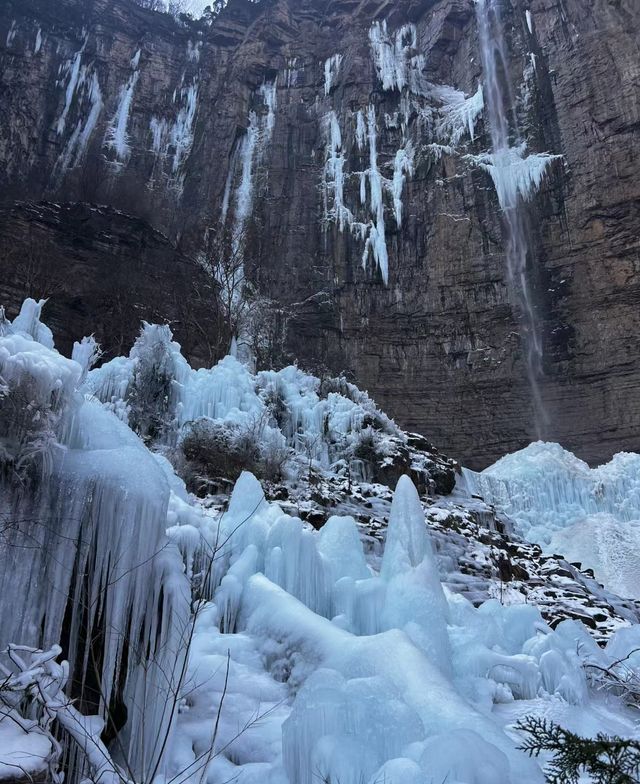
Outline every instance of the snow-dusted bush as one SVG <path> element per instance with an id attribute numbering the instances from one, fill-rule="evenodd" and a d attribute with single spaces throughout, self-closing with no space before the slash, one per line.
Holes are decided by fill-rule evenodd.
<path id="1" fill-rule="evenodd" d="M 153 441 L 166 434 L 174 419 L 173 406 L 175 399 L 173 388 L 176 371 L 172 346 L 172 333 L 167 325 L 150 325 L 145 323 L 130 355 L 135 361 L 135 367 L 128 395 L 128 400 L 130 409 L 129 420 L 130 425 L 144 440 Z"/>
<path id="2" fill-rule="evenodd" d="M 180 443 L 181 450 L 187 462 L 187 483 L 196 491 L 206 489 L 217 480 L 234 481 L 246 470 L 263 479 L 280 481 L 289 453 L 282 438 L 277 438 L 278 434 L 265 428 L 264 417 L 251 417 L 244 421 L 218 420 L 202 417 L 186 425 Z"/>

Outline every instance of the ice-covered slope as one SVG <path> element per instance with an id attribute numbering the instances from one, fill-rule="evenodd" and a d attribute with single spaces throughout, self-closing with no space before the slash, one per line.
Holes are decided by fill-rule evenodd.
<path id="1" fill-rule="evenodd" d="M 593 469 L 558 444 L 538 442 L 519 452 L 506 456 L 480 474 L 468 471 L 463 472 L 467 485 L 515 521 L 517 532 L 530 541 L 538 543 L 548 552 L 561 552 L 569 559 L 593 570 L 597 578 L 607 587 L 622 596 L 640 598 L 640 456 L 632 453 L 619 453 L 608 463 Z"/>
<path id="2" fill-rule="evenodd" d="M 218 784 L 232 780 L 249 784 L 310 784 L 318 777 L 332 784 L 454 782 L 458 784 L 541 784 L 544 778 L 538 762 L 525 757 L 508 725 L 521 715 L 544 712 L 574 727 L 578 716 L 588 716 L 589 731 L 637 733 L 621 698 L 592 689 L 589 665 L 608 666 L 640 643 L 640 633 L 632 609 L 611 610 L 619 630 L 603 651 L 581 623 L 555 618 L 553 630 L 536 606 L 514 598 L 527 576 L 516 570 L 502 602 L 480 595 L 478 574 L 465 585 L 456 584 L 474 560 L 489 567 L 497 537 L 508 533 L 487 506 L 461 494 L 441 499 L 432 494 L 451 464 L 434 452 L 422 452 L 362 393 L 346 384 L 333 392 L 295 368 L 255 376 L 231 357 L 210 370 L 192 371 L 166 328 L 146 326 L 131 355 L 89 371 L 97 346 L 89 339 L 75 347 L 73 360 L 60 356 L 39 317 L 40 304 L 29 300 L 13 325 L 0 317 L 0 421 L 2 425 L 2 555 L 12 566 L 3 572 L 0 613 L 3 641 L 50 649 L 59 641 L 70 664 L 68 688 L 86 714 L 87 751 L 97 747 L 99 731 L 125 779 Z M 243 454 L 263 471 L 267 463 L 263 451 L 286 450 L 278 479 L 265 482 L 272 500 L 252 473 L 241 472 L 231 495 L 193 497 L 173 466 L 192 479 L 181 448 L 195 418 L 205 429 L 200 448 L 233 450 L 251 434 L 257 447 Z M 47 736 L 47 710 L 22 715 L 23 704 L 0 693 L 0 710 L 22 722 L 25 735 Z M 22 681 L 51 684 L 45 667 L 26 667 Z M 369 476 L 376 470 L 391 484 L 389 472 L 404 469 L 393 491 Z M 16 748 L 0 722 L 0 755 Z M 32 750 L 26 770 L 37 772 L 57 761 L 36 760 Z M 585 593 L 590 589 L 569 572 L 564 582 Z M 518 566 L 518 542 L 512 542 L 513 570 Z M 73 761 L 69 777 L 81 776 L 81 766 Z M 423 483 L 422 499 L 407 472 Z"/>

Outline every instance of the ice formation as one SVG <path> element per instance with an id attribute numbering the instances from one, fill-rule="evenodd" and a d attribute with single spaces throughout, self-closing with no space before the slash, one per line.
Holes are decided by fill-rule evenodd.
<path id="1" fill-rule="evenodd" d="M 553 161 L 562 159 L 562 155 L 554 155 L 546 153 L 526 154 L 526 147 L 524 143 L 516 147 L 511 147 L 487 154 L 475 156 L 474 160 L 478 165 L 490 174 L 494 184 L 500 206 L 503 211 L 517 210 L 520 200 L 528 201 L 533 197 L 539 188 L 550 165 Z"/>
<path id="2" fill-rule="evenodd" d="M 6 39 L 6 47 L 9 48 L 12 44 L 15 38 L 17 31 L 17 27 L 16 22 L 17 21 L 13 20 L 8 31 Z"/>
<path id="3" fill-rule="evenodd" d="M 194 135 L 194 126 L 198 105 L 199 78 L 196 74 L 189 80 L 183 72 L 179 87 L 174 91 L 173 102 L 176 109 L 175 119 L 171 122 L 164 118 L 153 116 L 150 121 L 149 127 L 152 141 L 152 150 L 161 167 L 170 158 L 169 182 L 180 195 L 184 186 L 184 164 L 188 159 L 193 145 Z M 193 57 L 193 61 L 197 62 L 197 58 Z"/>
<path id="4" fill-rule="evenodd" d="M 99 119 L 103 106 L 103 100 L 97 73 L 92 66 L 83 65 L 80 70 L 76 89 L 78 110 L 78 118 L 74 128 L 56 162 L 54 173 L 55 178 L 62 177 L 67 170 L 80 164 Z"/>
<path id="5" fill-rule="evenodd" d="M 325 95 L 329 95 L 339 73 L 340 66 L 344 55 L 338 53 L 333 55 L 325 61 L 324 70 L 324 85 Z"/>
<path id="6" fill-rule="evenodd" d="M 425 64 L 423 55 L 418 52 L 417 31 L 415 25 L 411 24 L 404 25 L 393 34 L 388 31 L 387 21 L 374 22 L 369 32 L 370 45 L 377 74 L 384 90 L 394 90 L 401 91 L 407 86 L 412 93 L 420 94 L 424 92 L 424 81 L 422 73 Z"/>
<path id="7" fill-rule="evenodd" d="M 35 41 L 34 46 L 34 54 L 38 54 L 42 48 L 43 40 L 42 31 L 40 27 L 39 27 L 37 32 Z"/>
<path id="8" fill-rule="evenodd" d="M 530 34 L 533 35 L 533 23 L 531 11 L 528 8 L 525 12 L 526 16 L 527 26 Z"/>
<path id="9" fill-rule="evenodd" d="M 201 51 L 202 47 L 202 41 L 196 41 L 194 44 L 190 39 L 187 43 L 187 57 L 190 62 L 198 63 L 200 60 Z"/>
<path id="10" fill-rule="evenodd" d="M 472 142 L 475 137 L 475 126 L 484 109 L 484 97 L 482 85 L 479 85 L 476 93 L 468 97 L 462 92 L 446 86 L 433 88 L 442 105 L 440 112 L 440 118 L 436 125 L 436 130 L 439 136 L 452 146 L 456 147 L 467 132 Z"/>
<path id="11" fill-rule="evenodd" d="M 129 136 L 127 131 L 135 90 L 140 74 L 139 70 L 141 50 L 137 50 L 131 61 L 131 73 L 127 82 L 121 89 L 117 108 L 115 114 L 107 127 L 104 142 L 107 149 L 113 151 L 116 165 L 126 164 L 130 156 L 130 149 Z"/>
<path id="12" fill-rule="evenodd" d="M 402 434 L 393 422 L 380 413 L 368 396 L 345 382 L 343 392 L 334 391 L 323 397 L 320 393 L 320 381 L 291 366 L 278 371 L 262 371 L 255 375 L 235 358 L 228 356 L 211 369 L 193 370 L 185 360 L 168 327 L 145 325 L 128 358 L 120 357 L 89 372 L 83 388 L 102 402 L 122 420 L 144 433 L 152 426 L 167 444 L 174 441 L 180 428 L 204 416 L 236 428 L 257 429 L 264 442 L 275 446 L 282 444 L 328 469 L 346 449 L 355 445 L 372 418 L 378 423 L 381 438 L 402 438 Z M 276 421 L 270 407 L 271 400 L 282 401 L 283 410 Z M 139 400 L 147 394 L 149 406 L 141 410 Z"/>
<path id="13" fill-rule="evenodd" d="M 239 167 L 239 179 L 235 196 L 235 202 L 233 236 L 239 242 L 247 220 L 251 216 L 255 186 L 255 178 L 256 172 L 261 163 L 272 136 L 275 125 L 277 98 L 277 80 L 262 84 L 258 91 L 264 110 L 259 115 L 255 110 L 250 110 L 248 128 L 232 158 L 223 201 L 221 220 L 225 224 L 231 203 L 232 186 L 236 177 L 236 168 Z"/>
<path id="14" fill-rule="evenodd" d="M 368 168 L 359 172 L 349 172 L 345 170 L 347 161 L 339 120 L 335 111 L 331 111 L 325 116 L 326 156 L 322 184 L 325 220 L 335 222 L 341 232 L 348 228 L 353 235 L 364 242 L 362 265 L 365 270 L 371 257 L 385 284 L 389 283 L 389 270 L 385 220 L 385 193 L 391 196 L 396 223 L 399 228 L 402 222 L 402 194 L 407 177 L 413 175 L 414 152 L 412 143 L 408 140 L 396 153 L 393 163 L 393 173 L 390 179 L 382 174 L 379 161 L 376 111 L 370 103 L 365 114 L 361 109 L 355 113 L 355 140 L 357 149 L 362 152 L 368 148 Z M 360 205 L 366 208 L 362 221 L 357 217 L 357 209 L 352 210 L 346 205 L 345 188 L 348 180 L 357 176 L 359 180 Z"/>
<path id="15" fill-rule="evenodd" d="M 156 742 L 173 718 L 166 679 L 183 647 L 182 635 L 188 623 L 188 590 L 177 549 L 165 539 L 169 486 L 156 461 L 133 432 L 96 401 L 86 400 L 77 390 L 84 373 L 80 364 L 59 355 L 52 346 L 51 334 L 39 321 L 41 304 L 28 300 L 0 343 L 0 371 L 9 407 L 3 413 L 2 459 L 24 478 L 16 483 L 10 470 L 2 476 L 2 520 L 15 522 L 9 544 L 3 537 L 1 595 L 13 597 L 10 602 L 0 602 L 0 649 L 13 642 L 44 648 L 64 639 L 74 691 L 83 695 L 84 705 L 101 715 L 112 700 L 123 700 L 128 709 L 127 735 L 122 737 L 133 769 L 143 772 L 155 767 L 160 751 Z M 98 677 L 100 691 L 84 691 L 83 683 Z M 31 400 L 17 417 L 10 401 Z M 94 644 L 101 639 L 101 654 L 96 662 Z"/>
<path id="16" fill-rule="evenodd" d="M 547 710 L 560 716 L 593 715 L 597 730 L 616 711 L 617 731 L 634 732 L 614 696 L 600 714 L 583 665 L 607 666 L 634 651 L 640 641 L 637 626 L 619 630 L 603 651 L 578 622 L 564 621 L 552 632 L 534 606 L 486 602 L 479 607 L 443 589 L 422 502 L 410 478 L 401 476 L 393 496 L 382 557 L 369 562 L 353 517 L 333 515 L 319 531 L 266 499 L 259 481 L 247 471 L 239 475 L 225 511 L 215 511 L 191 497 L 165 456 L 193 421 L 205 417 L 212 427 L 249 426 L 262 444 L 283 446 L 318 470 L 334 469 L 374 419 L 381 439 L 402 441 L 403 435 L 366 395 L 345 382 L 321 395 L 319 380 L 294 367 L 254 374 L 230 356 L 210 369 L 190 369 L 166 326 L 145 325 L 131 353 L 91 370 L 99 349 L 91 338 L 75 344 L 72 360 L 55 352 L 51 332 L 40 321 L 43 302 L 26 301 L 14 323 L 0 320 L 0 421 L 3 425 L 2 460 L 21 474 L 16 484 L 10 470 L 1 474 L 0 512 L 19 523 L 4 531 L 0 551 L 8 566 L 0 576 L 0 625 L 1 645 L 17 641 L 34 649 L 17 678 L 45 678 L 76 693 L 93 678 L 93 645 L 98 639 L 101 696 L 85 694 L 84 708 L 100 717 L 112 697 L 123 701 L 129 711 L 122 736 L 125 752 L 141 779 L 197 784 L 203 780 L 310 784 L 319 776 L 330 783 L 451 781 L 466 784 L 543 784 L 540 766 L 517 749 L 518 740 L 502 726 L 532 711 Z M 465 481 L 511 493 L 511 513 L 535 516 L 530 497 L 568 518 L 579 501 L 600 513 L 621 506 L 632 519 L 638 456 L 624 455 L 595 472 L 555 448 L 539 444 L 524 455 L 512 456 L 483 476 L 467 474 Z M 78 718 L 85 729 L 79 740 L 88 757 L 99 747 L 100 718 Z M 0 721 L 0 762 L 10 761 L 17 741 Z M 577 477 L 572 488 L 558 480 L 552 492 L 537 487 L 564 470 Z M 33 755 L 49 753 L 42 742 L 28 740 L 24 747 Z M 61 636 L 70 666 L 56 664 Z M 106 782 L 114 773 L 102 754 Z M 16 417 L 13 401 L 29 400 Z"/>
<path id="17" fill-rule="evenodd" d="M 640 456 L 629 453 L 619 453 L 609 463 L 594 469 L 557 444 L 537 442 L 516 453 L 506 456 L 480 474 L 465 470 L 465 476 L 470 488 L 497 506 L 515 521 L 521 535 L 552 552 L 559 552 L 593 570 L 596 576 L 610 589 L 623 596 L 640 598 Z"/>
<path id="18" fill-rule="evenodd" d="M 89 38 L 86 35 L 81 47 L 71 60 L 61 67 L 62 76 L 67 78 L 65 93 L 65 102 L 60 116 L 56 124 L 57 135 L 61 135 L 65 129 L 68 114 L 71 108 L 80 77 L 81 65 L 84 52 Z"/>

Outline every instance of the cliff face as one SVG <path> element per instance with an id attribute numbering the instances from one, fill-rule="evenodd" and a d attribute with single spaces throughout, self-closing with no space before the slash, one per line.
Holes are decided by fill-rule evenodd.
<path id="1" fill-rule="evenodd" d="M 223 226 L 242 240 L 244 271 L 264 299 L 271 300 L 285 358 L 348 373 L 406 428 L 424 432 L 445 451 L 478 467 L 534 438 L 532 392 L 526 369 L 528 330 L 517 295 L 508 279 L 508 233 L 486 152 L 491 148 L 486 93 L 475 6 L 470 0 L 264 0 L 257 4 L 235 0 L 210 29 L 141 10 L 127 0 L 20 0 L 0 6 L 0 80 L 3 112 L 0 118 L 0 188 L 6 200 L 89 202 L 109 205 L 149 224 L 180 257 L 197 258 Z M 526 278 L 543 353 L 539 383 L 546 413 L 543 432 L 593 462 L 621 449 L 640 449 L 640 344 L 639 340 L 640 114 L 640 23 L 630 0 L 505 1 L 500 4 L 508 58 L 513 105 L 510 121 L 530 153 L 552 153 L 563 158 L 531 158 L 518 183 L 528 199 L 521 209 L 527 236 Z M 154 313 L 169 318 L 176 295 L 189 302 L 188 286 L 170 254 L 159 254 L 152 296 Z M 89 252 L 77 300 L 89 299 L 93 265 Z M 218 340 L 213 321 L 204 327 L 212 345 Z M 112 273 L 107 251 L 100 264 L 106 279 Z M 13 252 L 20 248 L 20 232 L 12 233 Z M 20 267 L 5 256 L 2 271 Z M 8 289 L 9 297 L 20 297 L 19 283 Z"/>

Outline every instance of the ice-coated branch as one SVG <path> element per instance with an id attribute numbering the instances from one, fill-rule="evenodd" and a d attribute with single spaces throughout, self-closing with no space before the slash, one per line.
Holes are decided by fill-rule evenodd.
<path id="1" fill-rule="evenodd" d="M 102 784 L 122 784 L 127 781 L 112 760 L 100 737 L 104 722 L 98 716 L 84 716 L 76 709 L 64 691 L 69 675 L 68 661 L 56 662 L 62 651 L 58 644 L 45 651 L 27 646 L 10 644 L 4 652 L 13 665 L 12 669 L 0 663 L 0 673 L 3 677 L 0 687 L 0 713 L 7 717 L 26 695 L 42 707 L 42 717 L 32 730 L 46 733 L 54 748 L 59 749 L 59 745 L 51 732 L 51 725 L 54 720 L 71 736 L 85 756 L 91 770 L 93 781 Z"/>

